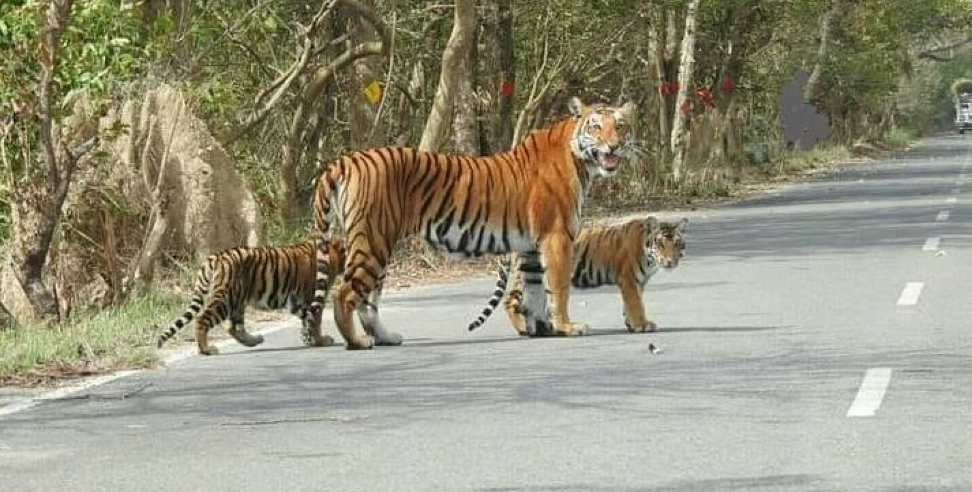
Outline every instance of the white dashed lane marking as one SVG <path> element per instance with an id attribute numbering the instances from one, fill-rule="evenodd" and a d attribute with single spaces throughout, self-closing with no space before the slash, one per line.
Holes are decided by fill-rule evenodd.
<path id="1" fill-rule="evenodd" d="M 935 220 L 938 222 L 943 222 L 948 220 L 950 216 L 950 211 L 946 210 L 943 210 L 938 213 Z"/>
<path id="2" fill-rule="evenodd" d="M 902 306 L 911 306 L 916 305 L 923 289 L 924 283 L 922 282 L 908 282 L 905 286 L 900 295 L 897 302 L 897 305 Z"/>
<path id="3" fill-rule="evenodd" d="M 946 199 L 946 203 L 950 204 L 954 204 L 957 203 L 957 198 L 955 197 L 950 197 Z"/>
<path id="4" fill-rule="evenodd" d="M 923 251 L 937 251 L 940 245 L 941 239 L 940 237 L 931 237 L 927 239 L 922 248 Z"/>
<path id="5" fill-rule="evenodd" d="M 892 369 L 888 368 L 872 368 L 867 370 L 861 384 L 858 392 L 853 402 L 847 412 L 847 417 L 873 417 L 881 405 L 891 378 Z"/>

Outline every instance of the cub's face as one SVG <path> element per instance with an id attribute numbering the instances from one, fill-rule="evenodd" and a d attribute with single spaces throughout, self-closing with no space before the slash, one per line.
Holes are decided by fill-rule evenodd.
<path id="1" fill-rule="evenodd" d="M 683 233 L 688 220 L 684 218 L 677 223 L 663 222 L 658 222 L 651 218 L 645 221 L 647 234 L 645 245 L 646 253 L 650 255 L 665 269 L 673 269 L 677 266 L 684 253 L 685 245 Z"/>
<path id="2" fill-rule="evenodd" d="M 570 110 L 573 116 L 578 119 L 574 137 L 571 143 L 572 149 L 576 157 L 583 160 L 592 174 L 608 177 L 614 175 L 619 169 L 621 159 L 630 148 L 634 138 L 629 128 L 634 118 L 635 106 L 631 102 L 619 107 L 599 105 L 586 106 L 577 98 L 573 98 L 570 103 Z"/>

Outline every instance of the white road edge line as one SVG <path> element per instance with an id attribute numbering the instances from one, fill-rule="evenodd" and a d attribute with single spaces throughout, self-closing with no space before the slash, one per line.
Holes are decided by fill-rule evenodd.
<path id="1" fill-rule="evenodd" d="M 897 305 L 902 306 L 911 306 L 916 305 L 924 286 L 924 282 L 908 282 L 902 291 L 897 301 Z"/>
<path id="2" fill-rule="evenodd" d="M 938 213 L 935 220 L 938 222 L 943 222 L 948 220 L 950 216 L 950 211 L 946 210 L 943 210 Z"/>
<path id="3" fill-rule="evenodd" d="M 145 369 L 126 370 L 82 380 L 76 384 L 69 385 L 46 392 L 36 397 L 9 404 L 0 408 L 0 418 L 33 408 L 45 401 L 56 400 L 70 396 L 90 388 L 105 384 L 122 378 L 146 371 Z M 192 345 L 169 355 L 161 360 L 162 364 L 167 366 L 196 355 L 197 347 Z M 286 323 L 280 323 L 279 325 L 251 332 L 255 335 L 267 335 L 291 326 Z M 237 342 L 231 338 L 212 344 L 220 350 Z"/>
<path id="4" fill-rule="evenodd" d="M 922 248 L 922 251 L 930 251 L 934 252 L 939 250 L 941 239 L 940 237 L 929 237 L 925 242 Z"/>
<path id="5" fill-rule="evenodd" d="M 957 203 L 957 198 L 955 197 L 950 197 L 946 199 L 946 203 L 953 204 Z"/>
<path id="6" fill-rule="evenodd" d="M 848 417 L 873 417 L 880 406 L 890 382 L 892 372 L 892 368 L 872 368 L 867 370 L 861 383 L 859 390 L 846 415 Z"/>

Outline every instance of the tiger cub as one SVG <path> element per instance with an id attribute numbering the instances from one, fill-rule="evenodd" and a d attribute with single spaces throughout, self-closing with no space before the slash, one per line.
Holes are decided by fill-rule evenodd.
<path id="1" fill-rule="evenodd" d="M 321 319 L 311 314 L 309 308 L 314 296 L 316 272 L 315 241 L 308 240 L 298 244 L 280 247 L 237 247 L 209 256 L 198 272 L 189 307 L 181 317 L 173 322 L 157 339 L 158 348 L 196 317 L 196 339 L 200 354 L 211 355 L 219 352 L 208 343 L 208 331 L 228 318 L 231 323 L 229 334 L 241 344 L 251 347 L 261 344 L 264 340 L 262 336 L 249 334 L 244 327 L 244 314 L 247 304 L 264 309 L 280 309 L 286 305 L 291 313 L 299 316 L 302 322 L 302 337 L 307 345 L 328 346 L 334 343 L 332 337 L 321 334 Z M 338 239 L 330 239 L 326 252 L 327 273 L 333 278 L 342 273 L 345 259 L 344 243 Z M 209 302 L 200 314 L 208 293 Z"/>
<path id="2" fill-rule="evenodd" d="M 661 222 L 652 217 L 632 220 L 615 226 L 596 226 L 583 229 L 574 243 L 574 265 L 571 282 L 572 286 L 579 289 L 592 288 L 611 284 L 619 286 L 624 306 L 625 323 L 629 332 L 648 332 L 657 330 L 657 325 L 647 319 L 642 299 L 643 286 L 660 268 L 671 269 L 676 268 L 682 256 L 685 246 L 683 235 L 688 220 L 684 218 L 677 223 Z M 522 301 L 523 278 L 518 274 L 513 280 L 514 284 L 504 305 L 514 329 L 522 336 L 528 335 L 525 319 L 526 307 Z M 504 295 L 509 273 L 515 265 L 505 264 L 498 273 L 497 288 L 481 315 L 468 326 L 470 331 L 484 324 Z"/>

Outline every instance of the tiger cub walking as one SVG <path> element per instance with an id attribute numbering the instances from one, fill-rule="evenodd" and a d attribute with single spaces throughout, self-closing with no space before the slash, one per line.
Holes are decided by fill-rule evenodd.
<path id="1" fill-rule="evenodd" d="M 657 330 L 657 325 L 647 318 L 642 300 L 643 287 L 660 268 L 671 269 L 676 268 L 683 255 L 684 246 L 683 233 L 688 220 L 684 219 L 676 223 L 660 222 L 652 217 L 632 220 L 615 226 L 595 226 L 582 230 L 574 244 L 574 254 L 575 262 L 571 280 L 572 286 L 581 289 L 613 284 L 619 287 L 623 301 L 626 327 L 632 332 L 648 332 Z M 527 307 L 522 302 L 523 275 L 515 275 L 514 285 L 506 299 L 505 308 L 515 330 L 521 335 L 528 335 L 525 319 Z M 507 284 L 508 272 L 513 265 L 505 265 L 498 273 L 497 288 L 481 315 L 468 326 L 470 331 L 484 324 L 504 295 Z"/>
<path id="2" fill-rule="evenodd" d="M 321 334 L 321 319 L 312 315 L 309 308 L 313 299 L 317 269 L 314 240 L 308 240 L 298 244 L 280 247 L 237 247 L 209 256 L 198 272 L 189 307 L 181 317 L 173 322 L 158 338 L 156 346 L 160 347 L 196 317 L 196 339 L 200 354 L 211 355 L 219 351 L 208 343 L 208 330 L 228 319 L 232 322 L 228 333 L 241 344 L 251 347 L 261 344 L 264 340 L 262 336 L 249 334 L 244 327 L 244 312 L 247 304 L 264 309 L 279 309 L 287 306 L 290 312 L 299 316 L 302 322 L 302 333 L 305 343 L 316 346 L 328 346 L 334 343 L 332 337 Z M 342 273 L 345 259 L 344 243 L 338 239 L 330 239 L 325 259 L 327 266 L 325 270 L 332 279 Z M 206 308 L 202 309 L 208 293 L 210 298 Z"/>

